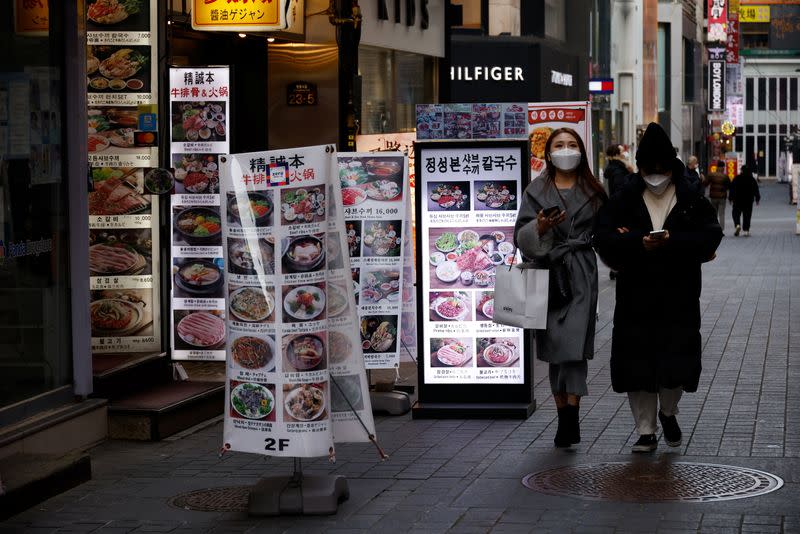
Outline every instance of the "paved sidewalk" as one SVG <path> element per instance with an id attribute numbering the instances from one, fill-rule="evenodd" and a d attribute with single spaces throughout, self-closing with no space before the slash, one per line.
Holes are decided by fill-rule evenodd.
<path id="1" fill-rule="evenodd" d="M 555 412 L 548 388 L 545 365 L 535 365 L 537 411 L 526 421 L 455 420 L 451 421 L 412 421 L 410 416 L 377 418 L 378 438 L 392 458 L 382 463 L 370 445 L 339 445 L 336 465 L 319 459 L 305 463 L 306 471 L 346 474 L 352 494 L 336 516 L 315 518 L 289 517 L 255 520 L 242 513 L 194 512 L 171 507 L 166 500 L 182 492 L 220 486 L 252 485 L 264 474 L 289 473 L 290 461 L 235 453 L 218 458 L 222 426 L 219 422 L 181 439 L 157 443 L 107 442 L 92 451 L 94 480 L 0 524 L 0 532 L 465 532 L 712 532 L 781 533 L 800 532 L 800 311 L 800 236 L 794 236 L 794 208 L 786 205 L 786 185 L 763 184 L 763 204 L 755 209 L 752 238 L 725 236 L 716 260 L 704 266 L 703 319 L 704 369 L 698 393 L 684 395 L 679 420 L 684 431 L 684 446 L 668 450 L 662 441 L 656 454 L 632 457 L 633 425 L 625 397 L 611 392 L 608 366 L 614 294 L 606 269 L 601 271 L 601 319 L 598 330 L 596 358 L 590 363 L 590 394 L 582 401 L 582 444 L 570 452 L 552 449 Z M 774 473 L 786 480 L 783 489 L 761 497 L 710 503 L 644 504 L 585 500 L 539 494 L 521 486 L 521 477 L 546 468 L 608 461 L 645 462 L 691 461 L 749 467 Z"/>

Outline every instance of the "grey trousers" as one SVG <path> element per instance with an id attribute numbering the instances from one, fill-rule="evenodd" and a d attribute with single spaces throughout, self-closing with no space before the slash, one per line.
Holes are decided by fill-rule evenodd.
<path id="1" fill-rule="evenodd" d="M 582 396 L 588 395 L 587 379 L 588 369 L 588 363 L 586 359 L 582 361 L 566 362 L 558 364 L 549 363 L 549 378 L 551 386 L 551 390 L 554 395 L 561 393 L 566 393 L 571 395 Z"/>
<path id="2" fill-rule="evenodd" d="M 711 198 L 710 201 L 712 205 L 715 209 L 717 213 L 718 221 L 724 233 L 725 227 L 725 214 L 726 204 L 727 200 L 723 198 L 719 199 Z"/>

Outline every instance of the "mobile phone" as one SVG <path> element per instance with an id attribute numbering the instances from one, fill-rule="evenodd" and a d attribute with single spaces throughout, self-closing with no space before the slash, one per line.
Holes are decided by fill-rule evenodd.
<path id="1" fill-rule="evenodd" d="M 544 215 L 547 217 L 552 217 L 558 215 L 561 211 L 561 210 L 560 206 L 556 205 L 544 209 Z"/>
<path id="2" fill-rule="evenodd" d="M 657 230 L 651 231 L 648 236 L 652 239 L 661 239 L 665 237 L 666 235 L 666 230 L 660 229 L 662 230 Z"/>

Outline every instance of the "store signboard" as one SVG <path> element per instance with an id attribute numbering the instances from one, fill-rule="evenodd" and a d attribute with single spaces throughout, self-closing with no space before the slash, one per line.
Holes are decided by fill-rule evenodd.
<path id="1" fill-rule="evenodd" d="M 278 0 L 243 2 L 227 0 L 193 0 L 191 11 L 191 21 L 193 30 L 207 31 L 252 32 L 277 31 L 289 29 L 292 24 L 292 17 L 296 15 L 295 9 L 291 9 L 293 2 L 289 0 Z"/>
<path id="2" fill-rule="evenodd" d="M 741 5 L 739 8 L 739 21 L 742 23 L 770 23 L 770 5 Z"/>
<path id="3" fill-rule="evenodd" d="M 22 35 L 30 37 L 36 37 L 47 36 L 49 32 L 49 5 L 48 0 L 14 0 L 14 30 L 17 35 Z"/>
<path id="4" fill-rule="evenodd" d="M 349 258 L 346 253 L 344 217 L 334 147 L 321 146 L 222 156 L 222 215 L 226 265 L 224 289 L 228 312 L 226 324 L 227 378 L 223 449 L 277 456 L 309 457 L 334 456 L 334 442 L 366 442 L 375 431 L 362 352 Z"/>
<path id="5" fill-rule="evenodd" d="M 588 161 L 593 161 L 593 152 L 591 116 L 591 101 L 586 101 L 570 102 L 534 103 L 528 104 L 528 115 L 530 147 L 531 179 L 538 177 L 545 169 L 544 151 L 547 140 L 555 129 L 562 128 L 569 128 L 575 130 L 583 141 L 586 148 Z"/>
<path id="6" fill-rule="evenodd" d="M 739 15 L 731 14 L 728 23 L 727 41 L 726 50 L 726 62 L 729 64 L 739 64 L 739 50 L 740 28 L 738 16 Z"/>
<path id="7" fill-rule="evenodd" d="M 708 32 L 708 42 L 726 42 L 727 38 L 727 24 L 728 20 L 727 7 L 727 0 L 707 0 Z"/>
<path id="8" fill-rule="evenodd" d="M 795 51 L 800 50 L 800 5 L 795 4 L 793 5 L 773 5 L 771 12 L 771 20 L 769 26 L 769 38 L 770 48 L 774 50 L 790 50 Z"/>
<path id="9" fill-rule="evenodd" d="M 727 118 L 735 128 L 744 128 L 744 101 L 743 96 L 727 96 L 726 100 Z"/>
<path id="10" fill-rule="evenodd" d="M 708 63 L 708 77 L 709 81 L 708 108 L 709 111 L 725 111 L 725 64 L 724 60 L 710 60 Z"/>
<path id="11" fill-rule="evenodd" d="M 153 0 L 115 4 L 110 11 L 106 2 L 96 0 L 86 2 L 87 56 L 89 195 L 89 265 L 90 269 L 92 352 L 97 353 L 162 351 L 159 281 L 160 277 L 159 198 L 148 186 L 148 171 L 158 163 L 158 149 L 153 146 L 139 146 L 136 141 L 142 104 L 152 105 L 158 102 L 157 53 L 157 1 Z"/>
<path id="12" fill-rule="evenodd" d="M 347 248 L 350 258 L 361 330 L 361 343 L 367 368 L 391 368 L 399 366 L 403 338 L 401 315 L 406 287 L 404 265 L 410 220 L 407 216 L 409 196 L 407 157 L 397 151 L 377 154 L 365 153 L 339 153 L 337 162 L 344 209 Z"/>
<path id="13" fill-rule="evenodd" d="M 416 146 L 417 178 L 417 245 L 419 348 L 420 401 L 437 402 L 496 402 L 500 399 L 519 403 L 528 382 L 529 349 L 523 330 L 493 323 L 494 301 L 493 289 L 496 270 L 508 267 L 515 257 L 513 233 L 521 196 L 528 183 L 528 150 L 526 141 L 491 140 L 466 142 L 418 142 Z"/>
<path id="14" fill-rule="evenodd" d="M 224 270 L 221 203 L 219 184 L 220 157 L 229 153 L 231 120 L 230 97 L 230 75 L 228 67 L 195 67 L 191 68 L 171 68 L 169 93 L 170 109 L 171 163 L 176 179 L 175 191 L 171 196 L 172 312 L 171 343 L 173 360 L 225 360 L 225 313 L 223 274 Z M 245 260 L 236 256 L 240 263 Z"/>
<path id="15" fill-rule="evenodd" d="M 437 57 L 445 57 L 445 14 L 447 1 L 443 0 L 370 0 L 359 4 L 362 13 L 361 44 Z"/>

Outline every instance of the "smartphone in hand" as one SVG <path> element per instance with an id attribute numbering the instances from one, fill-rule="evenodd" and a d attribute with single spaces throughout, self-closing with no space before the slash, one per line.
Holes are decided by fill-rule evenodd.
<path id="1" fill-rule="evenodd" d="M 662 229 L 660 230 L 656 230 L 652 231 L 649 233 L 649 237 L 654 240 L 664 239 L 666 236 L 667 231 Z"/>

